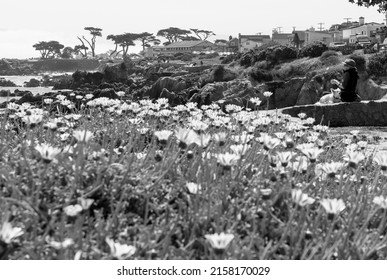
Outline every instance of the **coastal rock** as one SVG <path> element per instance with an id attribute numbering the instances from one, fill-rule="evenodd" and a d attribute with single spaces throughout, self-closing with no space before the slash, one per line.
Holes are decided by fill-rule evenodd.
<path id="1" fill-rule="evenodd" d="M 377 85 L 372 79 L 368 79 L 362 80 L 364 79 L 359 79 L 357 87 L 357 91 L 360 96 L 363 100 L 373 100 L 386 99 L 387 97 L 387 85 Z"/>
<path id="2" fill-rule="evenodd" d="M 184 104 L 187 101 L 183 95 L 180 95 L 173 92 L 170 92 L 168 89 L 164 88 L 160 94 L 160 98 L 166 98 L 168 99 L 168 103 L 173 106 L 180 105 Z"/>
<path id="3" fill-rule="evenodd" d="M 166 77 L 162 77 L 157 80 L 150 88 L 150 89 L 145 92 L 145 96 L 149 96 L 152 99 L 158 99 L 163 89 L 167 89 L 169 92 L 173 92 L 177 93 L 187 88 L 187 86 L 184 79 L 180 78 Z"/>
<path id="4" fill-rule="evenodd" d="M 9 80 L 3 79 L 5 78 L 0 78 L 0 87 L 17 87 L 17 85 L 13 82 Z"/>
<path id="5" fill-rule="evenodd" d="M 100 90 L 96 90 L 93 92 L 94 96 L 94 98 L 98 98 L 105 97 L 111 99 L 119 99 L 119 96 L 118 96 L 113 88 L 107 88 Z"/>
<path id="6" fill-rule="evenodd" d="M 207 84 L 191 97 L 190 100 L 192 102 L 197 102 L 199 106 L 204 105 L 209 105 L 214 102 L 222 100 L 224 104 L 232 104 L 240 106 L 249 106 L 248 102 L 251 97 L 257 97 L 258 93 L 257 89 L 253 86 L 249 80 L 242 79 L 238 79 L 227 82 L 218 82 Z"/>
<path id="7" fill-rule="evenodd" d="M 331 79 L 338 79 L 338 76 L 337 72 L 327 72 L 323 73 L 317 74 L 306 80 L 300 91 L 295 105 L 302 105 L 313 104 L 319 101 L 322 96 L 327 92 L 329 92 L 331 87 L 332 87 L 331 82 L 330 84 Z"/>
<path id="8" fill-rule="evenodd" d="M 114 64 L 112 63 L 106 63 L 108 64 L 104 65 L 101 71 L 104 77 L 104 81 L 109 83 L 114 82 L 119 82 L 126 83 L 128 80 L 128 76 L 127 67 L 125 63 Z"/>
<path id="9" fill-rule="evenodd" d="M 258 92 L 257 97 L 259 97 L 262 102 L 260 108 L 267 108 L 271 109 L 282 108 L 296 105 L 300 92 L 304 85 L 306 78 L 294 78 L 288 81 L 275 81 L 267 82 L 256 87 Z M 274 94 L 268 98 L 262 94 L 268 90 Z M 269 104 L 266 103 L 269 102 Z"/>
<path id="10" fill-rule="evenodd" d="M 188 100 L 191 102 L 195 102 L 199 105 L 197 106 L 205 105 L 209 105 L 214 102 L 215 102 L 224 98 L 224 93 L 228 88 L 228 86 L 226 82 L 214 82 L 216 83 L 211 83 L 207 84 L 196 93 Z"/>
<path id="11" fill-rule="evenodd" d="M 237 78 L 237 73 L 228 68 L 223 66 L 224 65 L 218 65 L 214 67 L 210 70 L 211 71 L 207 70 L 204 72 L 206 74 L 200 78 L 199 82 L 201 87 L 209 83 L 220 82 L 225 82 L 233 80 Z"/>
<path id="12" fill-rule="evenodd" d="M 85 84 L 95 85 L 99 85 L 103 82 L 104 77 L 103 73 L 98 72 L 77 71 L 72 74 L 73 84 L 72 88 L 77 88 Z"/>
<path id="13" fill-rule="evenodd" d="M 29 81 L 25 83 L 25 87 L 39 87 L 41 85 L 40 81 L 34 78 L 30 79 Z"/>
<path id="14" fill-rule="evenodd" d="M 387 100 L 376 100 L 378 101 L 347 102 L 332 104 L 316 105 L 318 104 L 297 106 L 282 109 L 283 113 L 296 117 L 300 113 L 305 113 L 309 117 L 315 118 L 315 124 L 319 124 L 328 125 L 332 127 L 355 126 L 387 126 Z"/>

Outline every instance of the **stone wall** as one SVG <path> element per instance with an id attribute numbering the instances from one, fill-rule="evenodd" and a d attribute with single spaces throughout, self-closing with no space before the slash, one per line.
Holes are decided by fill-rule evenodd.
<path id="1" fill-rule="evenodd" d="M 296 118 L 299 113 L 304 113 L 309 117 L 315 118 L 315 124 L 319 124 L 328 125 L 332 127 L 357 126 L 387 126 L 387 100 L 378 100 L 374 101 L 351 102 L 353 103 L 346 102 L 333 104 L 317 105 L 307 105 L 284 108 L 281 111 Z"/>

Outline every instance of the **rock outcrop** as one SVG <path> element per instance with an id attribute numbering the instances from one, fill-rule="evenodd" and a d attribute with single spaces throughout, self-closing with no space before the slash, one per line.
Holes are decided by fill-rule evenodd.
<path id="1" fill-rule="evenodd" d="M 160 98 L 160 95 L 164 89 L 168 90 L 169 92 L 173 92 L 177 93 L 187 88 L 187 85 L 184 79 L 180 77 L 162 77 L 157 80 L 144 95 L 147 96 L 152 99 L 156 99 Z"/>
<path id="2" fill-rule="evenodd" d="M 363 79 L 365 80 L 360 79 L 357 86 L 357 90 L 359 94 L 363 100 L 372 100 L 387 99 L 387 85 L 379 85 L 375 83 L 372 79 Z"/>
<path id="3" fill-rule="evenodd" d="M 309 117 L 315 118 L 315 123 L 318 124 L 328 125 L 332 127 L 355 126 L 387 126 L 387 100 L 376 100 L 378 101 L 347 102 L 333 104 L 317 105 L 312 105 L 296 106 L 282 109 L 283 113 L 296 117 L 300 113 L 304 113 Z"/>

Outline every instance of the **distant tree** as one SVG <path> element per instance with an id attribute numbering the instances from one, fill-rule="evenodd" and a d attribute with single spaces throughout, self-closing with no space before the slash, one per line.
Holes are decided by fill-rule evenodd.
<path id="1" fill-rule="evenodd" d="M 191 32 L 192 31 L 176 28 L 178 27 L 170 27 L 168 28 L 159 30 L 156 35 L 162 37 L 163 37 L 168 40 L 168 43 L 171 43 L 179 41 L 179 38 L 181 41 L 181 36 L 185 36 L 190 34 Z"/>
<path id="2" fill-rule="evenodd" d="M 222 39 L 216 39 L 214 43 L 216 44 L 221 43 L 226 43 L 229 41 Z"/>
<path id="3" fill-rule="evenodd" d="M 117 37 L 117 35 L 110 34 L 112 35 L 108 35 L 106 39 L 108 40 L 112 40 L 113 41 L 115 45 L 115 49 L 111 52 L 109 56 L 112 57 L 113 55 L 117 55 L 122 51 L 118 51 L 119 43 Z"/>
<path id="4" fill-rule="evenodd" d="M 89 31 L 92 37 L 90 41 L 85 38 L 85 36 L 82 36 L 83 40 L 79 37 L 77 38 L 83 43 L 81 44 L 85 45 L 83 41 L 84 40 L 87 42 L 90 47 L 92 55 L 92 57 L 95 57 L 95 50 L 96 38 L 98 37 L 102 37 L 102 32 L 101 34 L 102 29 L 101 28 L 91 27 L 86 27 L 83 29 Z"/>
<path id="5" fill-rule="evenodd" d="M 127 56 L 128 50 L 130 46 L 135 46 L 134 41 L 138 40 L 140 34 L 134 33 L 123 33 L 125 34 L 116 35 L 116 41 L 118 44 L 122 49 L 122 53 L 124 60 Z"/>
<path id="6" fill-rule="evenodd" d="M 356 4 L 360 6 L 370 7 L 371 6 L 378 6 L 378 11 L 382 13 L 387 11 L 387 1 L 385 0 L 349 0 L 350 3 L 352 3 Z"/>
<path id="7" fill-rule="evenodd" d="M 63 47 L 65 46 L 61 44 L 57 41 L 53 41 L 45 42 L 47 41 L 42 41 L 38 43 L 33 45 L 33 46 L 36 50 L 40 52 L 43 59 L 51 57 L 54 57 L 61 54 L 61 49 L 65 48 Z"/>
<path id="8" fill-rule="evenodd" d="M 160 40 L 155 37 L 152 33 L 144 32 L 142 33 L 140 33 L 138 39 L 141 43 L 143 50 L 144 51 L 146 47 L 150 47 L 151 45 L 149 44 L 153 43 L 155 45 L 156 45 L 160 44 Z"/>
<path id="9" fill-rule="evenodd" d="M 182 41 L 201 41 L 196 37 L 187 35 L 185 36 L 181 36 L 178 38 Z"/>
<path id="10" fill-rule="evenodd" d="M 65 47 L 62 51 L 61 56 L 60 54 L 61 58 L 67 59 L 72 58 L 72 54 L 75 53 L 73 48 L 68 46 L 69 47 Z"/>
<path id="11" fill-rule="evenodd" d="M 83 58 L 87 57 L 87 53 L 88 47 L 83 44 L 84 45 L 76 45 L 74 48 L 74 53 L 78 55 L 81 54 Z"/>
<path id="12" fill-rule="evenodd" d="M 217 35 L 214 32 L 206 30 L 194 29 L 190 29 L 198 38 L 200 40 L 205 40 L 211 36 L 213 35 Z"/>

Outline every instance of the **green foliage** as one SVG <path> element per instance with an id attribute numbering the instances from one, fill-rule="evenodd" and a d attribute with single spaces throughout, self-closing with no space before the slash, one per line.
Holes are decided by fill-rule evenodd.
<path id="1" fill-rule="evenodd" d="M 186 30 L 175 27 L 170 27 L 168 28 L 159 30 L 156 35 L 162 37 L 166 38 L 168 41 L 168 43 L 176 42 L 177 41 L 183 36 L 183 37 L 188 35 L 192 32 L 190 30 Z"/>
<path id="2" fill-rule="evenodd" d="M 386 0 L 347 0 L 351 3 L 354 3 L 360 6 L 366 6 L 364 7 L 374 6 L 378 6 L 378 11 L 382 13 L 383 12 L 387 11 L 387 4 Z"/>
<path id="3" fill-rule="evenodd" d="M 353 53 L 355 51 L 356 47 L 355 45 L 348 45 L 347 43 L 347 45 L 335 48 L 333 49 L 339 51 L 344 55 L 349 55 Z"/>
<path id="4" fill-rule="evenodd" d="M 353 54 L 347 57 L 350 59 L 352 59 L 356 62 L 356 66 L 359 71 L 365 71 L 366 69 L 366 60 L 364 56 L 360 54 Z"/>
<path id="5" fill-rule="evenodd" d="M 367 68 L 367 71 L 369 75 L 378 77 L 385 76 L 387 75 L 387 53 L 379 53 L 369 57 Z"/>
<path id="6" fill-rule="evenodd" d="M 252 78 L 256 81 L 259 82 L 264 82 L 271 81 L 273 80 L 273 76 L 271 71 L 267 71 L 267 70 L 256 67 L 255 67 L 250 70 L 249 75 Z"/>
<path id="7" fill-rule="evenodd" d="M 17 85 L 13 82 L 9 80 L 7 80 L 4 78 L 0 78 L 0 87 L 16 87 Z"/>
<path id="8" fill-rule="evenodd" d="M 192 61 L 193 57 L 194 57 L 193 55 L 189 53 L 187 53 L 183 54 L 180 58 L 180 60 L 185 61 Z"/>
<path id="9" fill-rule="evenodd" d="M 65 46 L 61 44 L 57 41 L 51 41 L 45 42 L 47 41 L 42 41 L 38 43 L 33 45 L 34 48 L 41 53 L 42 58 L 52 58 L 61 54 L 61 49 L 65 48 L 63 47 Z"/>
<path id="10" fill-rule="evenodd" d="M 279 63 L 277 62 L 282 62 L 294 59 L 298 58 L 297 57 L 297 52 L 296 48 L 287 46 L 279 45 L 277 46 L 269 47 L 266 51 L 266 60 L 272 63 L 273 65 Z"/>
<path id="11" fill-rule="evenodd" d="M 238 58 L 240 54 L 229 54 L 231 55 L 227 55 L 227 56 L 222 58 L 221 60 L 222 60 L 221 64 L 228 64 L 238 59 Z"/>
<path id="12" fill-rule="evenodd" d="M 299 57 L 309 57 L 314 58 L 312 57 L 317 57 L 321 56 L 324 52 L 328 50 L 328 48 L 326 44 L 320 41 L 316 41 L 303 47 L 300 51 L 299 53 Z"/>
<path id="13" fill-rule="evenodd" d="M 205 55 L 200 58 L 202 59 L 212 59 L 217 57 L 220 55 L 216 52 L 212 53 L 206 54 Z"/>
<path id="14" fill-rule="evenodd" d="M 224 77 L 225 73 L 225 69 L 223 65 L 219 65 L 215 67 L 211 74 L 213 77 L 213 79 L 215 82 L 222 81 Z"/>
<path id="15" fill-rule="evenodd" d="M 333 50 L 327 50 L 329 51 L 325 51 L 320 57 L 320 61 L 324 64 L 323 65 L 327 66 L 334 65 L 338 64 L 340 61 L 338 52 L 337 52 Z"/>
<path id="16" fill-rule="evenodd" d="M 276 44 L 272 45 L 267 44 L 264 48 L 260 47 L 249 51 L 243 54 L 240 60 L 240 65 L 246 67 L 253 66 L 256 62 L 263 61 L 267 61 L 273 66 L 280 62 L 291 60 L 297 58 L 297 50 L 293 47 L 285 46 Z"/>

